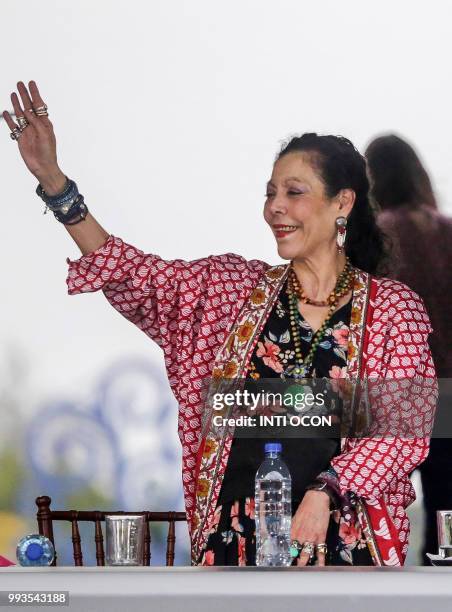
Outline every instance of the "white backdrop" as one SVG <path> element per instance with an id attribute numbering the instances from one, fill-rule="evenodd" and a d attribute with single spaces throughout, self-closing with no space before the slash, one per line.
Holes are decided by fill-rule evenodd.
<path id="1" fill-rule="evenodd" d="M 2 3 L 0 108 L 10 108 L 9 95 L 18 80 L 36 79 L 49 106 L 57 137 L 60 165 L 64 172 L 76 180 L 92 213 L 110 232 L 143 249 L 166 258 L 196 258 L 213 253 L 236 252 L 248 257 L 278 262 L 273 239 L 262 218 L 265 185 L 281 141 L 292 134 L 311 131 L 347 135 L 362 151 L 371 137 L 392 130 L 413 142 L 430 170 L 442 208 L 452 211 L 450 137 L 451 84 L 450 2 L 380 0 L 377 4 L 355 0 L 309 2 L 298 0 L 261 1 L 157 0 L 72 0 L 11 1 Z M 109 306 L 102 294 L 67 297 L 65 257 L 78 258 L 77 248 L 52 215 L 42 216 L 43 205 L 34 193 L 36 181 L 26 170 L 2 120 L 0 124 L 2 285 L 0 351 L 0 380 L 17 413 L 3 408 L 4 435 L 19 415 L 29 416 L 39 402 L 64 394 L 82 398 L 107 364 L 128 355 L 149 359 L 163 372 L 160 350 Z"/>

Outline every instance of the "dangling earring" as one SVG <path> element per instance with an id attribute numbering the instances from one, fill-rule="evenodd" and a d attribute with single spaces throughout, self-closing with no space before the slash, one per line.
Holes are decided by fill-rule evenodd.
<path id="1" fill-rule="evenodd" d="M 344 246 L 346 235 L 347 218 L 342 216 L 341 216 L 336 219 L 336 225 L 337 231 L 336 240 L 337 248 L 339 253 L 344 253 Z"/>

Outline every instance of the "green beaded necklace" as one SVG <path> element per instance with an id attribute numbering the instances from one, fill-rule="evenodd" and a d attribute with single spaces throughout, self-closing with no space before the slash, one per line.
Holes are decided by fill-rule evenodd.
<path id="1" fill-rule="evenodd" d="M 313 335 L 310 349 L 305 357 L 303 358 L 301 346 L 301 338 L 298 325 L 298 322 L 301 318 L 298 308 L 299 291 L 296 290 L 301 287 L 292 267 L 288 281 L 287 290 L 289 297 L 289 316 L 294 344 L 295 354 L 295 367 L 293 371 L 293 377 L 296 379 L 303 379 L 307 377 L 312 364 L 315 353 L 322 339 L 324 333 L 337 306 L 339 299 L 349 291 L 353 284 L 354 276 L 354 270 L 347 257 L 346 265 L 337 280 L 335 287 L 328 300 L 329 306 L 328 312 L 324 321 L 321 326 Z"/>

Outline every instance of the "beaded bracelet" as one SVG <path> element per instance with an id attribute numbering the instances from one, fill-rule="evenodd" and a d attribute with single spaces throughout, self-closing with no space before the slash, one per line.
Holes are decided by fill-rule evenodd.
<path id="1" fill-rule="evenodd" d="M 43 200 L 47 208 L 53 211 L 61 209 L 66 212 L 75 201 L 79 193 L 76 183 L 67 177 L 66 178 L 66 185 L 61 193 L 51 196 L 45 193 L 45 192 L 41 185 L 39 184 L 36 190 L 37 195 Z"/>
<path id="2" fill-rule="evenodd" d="M 85 219 L 89 211 L 84 201 L 83 195 L 79 193 L 76 183 L 72 180 L 66 177 L 66 183 L 62 192 L 53 196 L 49 196 L 39 184 L 36 190 L 37 195 L 43 200 L 46 206 L 44 211 L 44 215 L 49 209 L 53 212 L 56 219 L 60 222 L 66 225 L 73 225 Z"/>

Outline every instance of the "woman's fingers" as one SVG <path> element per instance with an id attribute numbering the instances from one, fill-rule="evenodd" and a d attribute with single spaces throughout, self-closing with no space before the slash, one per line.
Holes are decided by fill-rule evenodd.
<path id="1" fill-rule="evenodd" d="M 29 81 L 29 89 L 31 97 L 32 106 L 35 111 L 40 108 L 47 107 L 46 103 L 44 101 L 41 96 L 37 85 L 35 81 Z M 40 124 L 45 126 L 47 128 L 53 127 L 51 121 L 47 115 L 40 115 L 39 120 Z"/>
<path id="2" fill-rule="evenodd" d="M 14 121 L 11 115 L 8 111 L 3 111 L 2 115 L 5 121 L 5 122 L 9 128 L 11 133 L 15 130 L 19 129 L 19 125 Z M 18 137 L 21 138 L 22 136 L 22 129 L 20 133 L 18 133 Z M 25 110 L 25 117 L 27 117 L 27 113 Z M 28 129 L 34 129 L 29 126 L 28 125 Z M 17 114 L 16 112 L 15 110 L 15 114 Z"/>
<path id="3" fill-rule="evenodd" d="M 3 117 L 10 130 L 12 131 L 13 129 L 18 127 L 18 125 L 16 124 L 8 111 L 4 111 L 2 114 Z"/>
<path id="4" fill-rule="evenodd" d="M 35 81 L 30 81 L 29 86 L 31 97 L 33 108 L 36 109 L 40 107 L 45 105 L 45 102 L 43 101 L 36 83 Z"/>
<path id="5" fill-rule="evenodd" d="M 312 549 L 313 556 L 317 556 L 319 564 L 325 565 L 325 555 L 318 554 L 317 545 L 324 544 L 327 533 L 330 517 L 329 505 L 330 503 L 328 496 L 321 491 L 314 491 L 308 490 L 304 496 L 292 519 L 291 532 L 291 540 L 295 540 L 301 544 L 301 547 L 307 547 L 305 551 L 301 550 L 297 562 L 298 567 L 307 565 L 311 558 L 309 549 Z"/>
<path id="6" fill-rule="evenodd" d="M 321 566 L 325 566 L 325 552 L 321 552 L 317 549 L 317 545 L 313 545 L 315 546 L 314 550 L 313 555 L 316 559 L 316 565 Z M 308 552 L 301 552 L 297 560 L 297 566 L 306 566 L 309 562 L 312 557 Z"/>
<path id="7" fill-rule="evenodd" d="M 305 552 L 301 552 L 300 555 L 297 560 L 297 566 L 306 566 L 308 563 L 311 557 L 309 553 Z"/>
<path id="8" fill-rule="evenodd" d="M 18 97 L 16 93 L 14 91 L 11 95 L 11 100 L 16 117 L 24 116 L 24 112 L 22 108 Z"/>
<path id="9" fill-rule="evenodd" d="M 31 98 L 25 85 L 22 81 L 18 81 L 17 86 L 22 102 L 23 108 L 26 110 L 31 110 L 33 106 L 33 104 Z"/>
<path id="10" fill-rule="evenodd" d="M 11 95 L 11 99 L 17 120 L 20 117 L 25 117 L 30 125 L 32 125 L 35 129 L 39 130 L 40 127 L 42 127 L 33 112 L 26 107 L 23 110 L 18 97 L 14 91 Z"/>
<path id="11" fill-rule="evenodd" d="M 317 565 L 320 566 L 325 566 L 325 553 L 323 552 L 319 552 L 317 549 L 316 553 L 317 561 Z"/>
<path id="12" fill-rule="evenodd" d="M 38 119 L 33 112 L 32 107 L 32 103 L 29 96 L 24 84 L 20 81 L 18 84 L 19 93 L 21 94 L 22 101 L 24 108 L 22 106 L 16 93 L 14 91 L 11 95 L 11 100 L 16 118 L 23 116 L 27 119 L 28 123 L 33 126 L 37 130 L 44 128 L 42 121 Z"/>
<path id="13" fill-rule="evenodd" d="M 300 553 L 296 560 L 297 562 L 297 566 L 304 566 L 308 565 L 310 561 L 314 556 L 316 551 L 315 547 L 316 537 L 308 537 L 302 538 L 298 537 L 296 541 L 300 542 L 302 547 L 306 547 L 307 550 L 300 550 Z M 311 548 L 312 552 L 308 549 Z"/>

